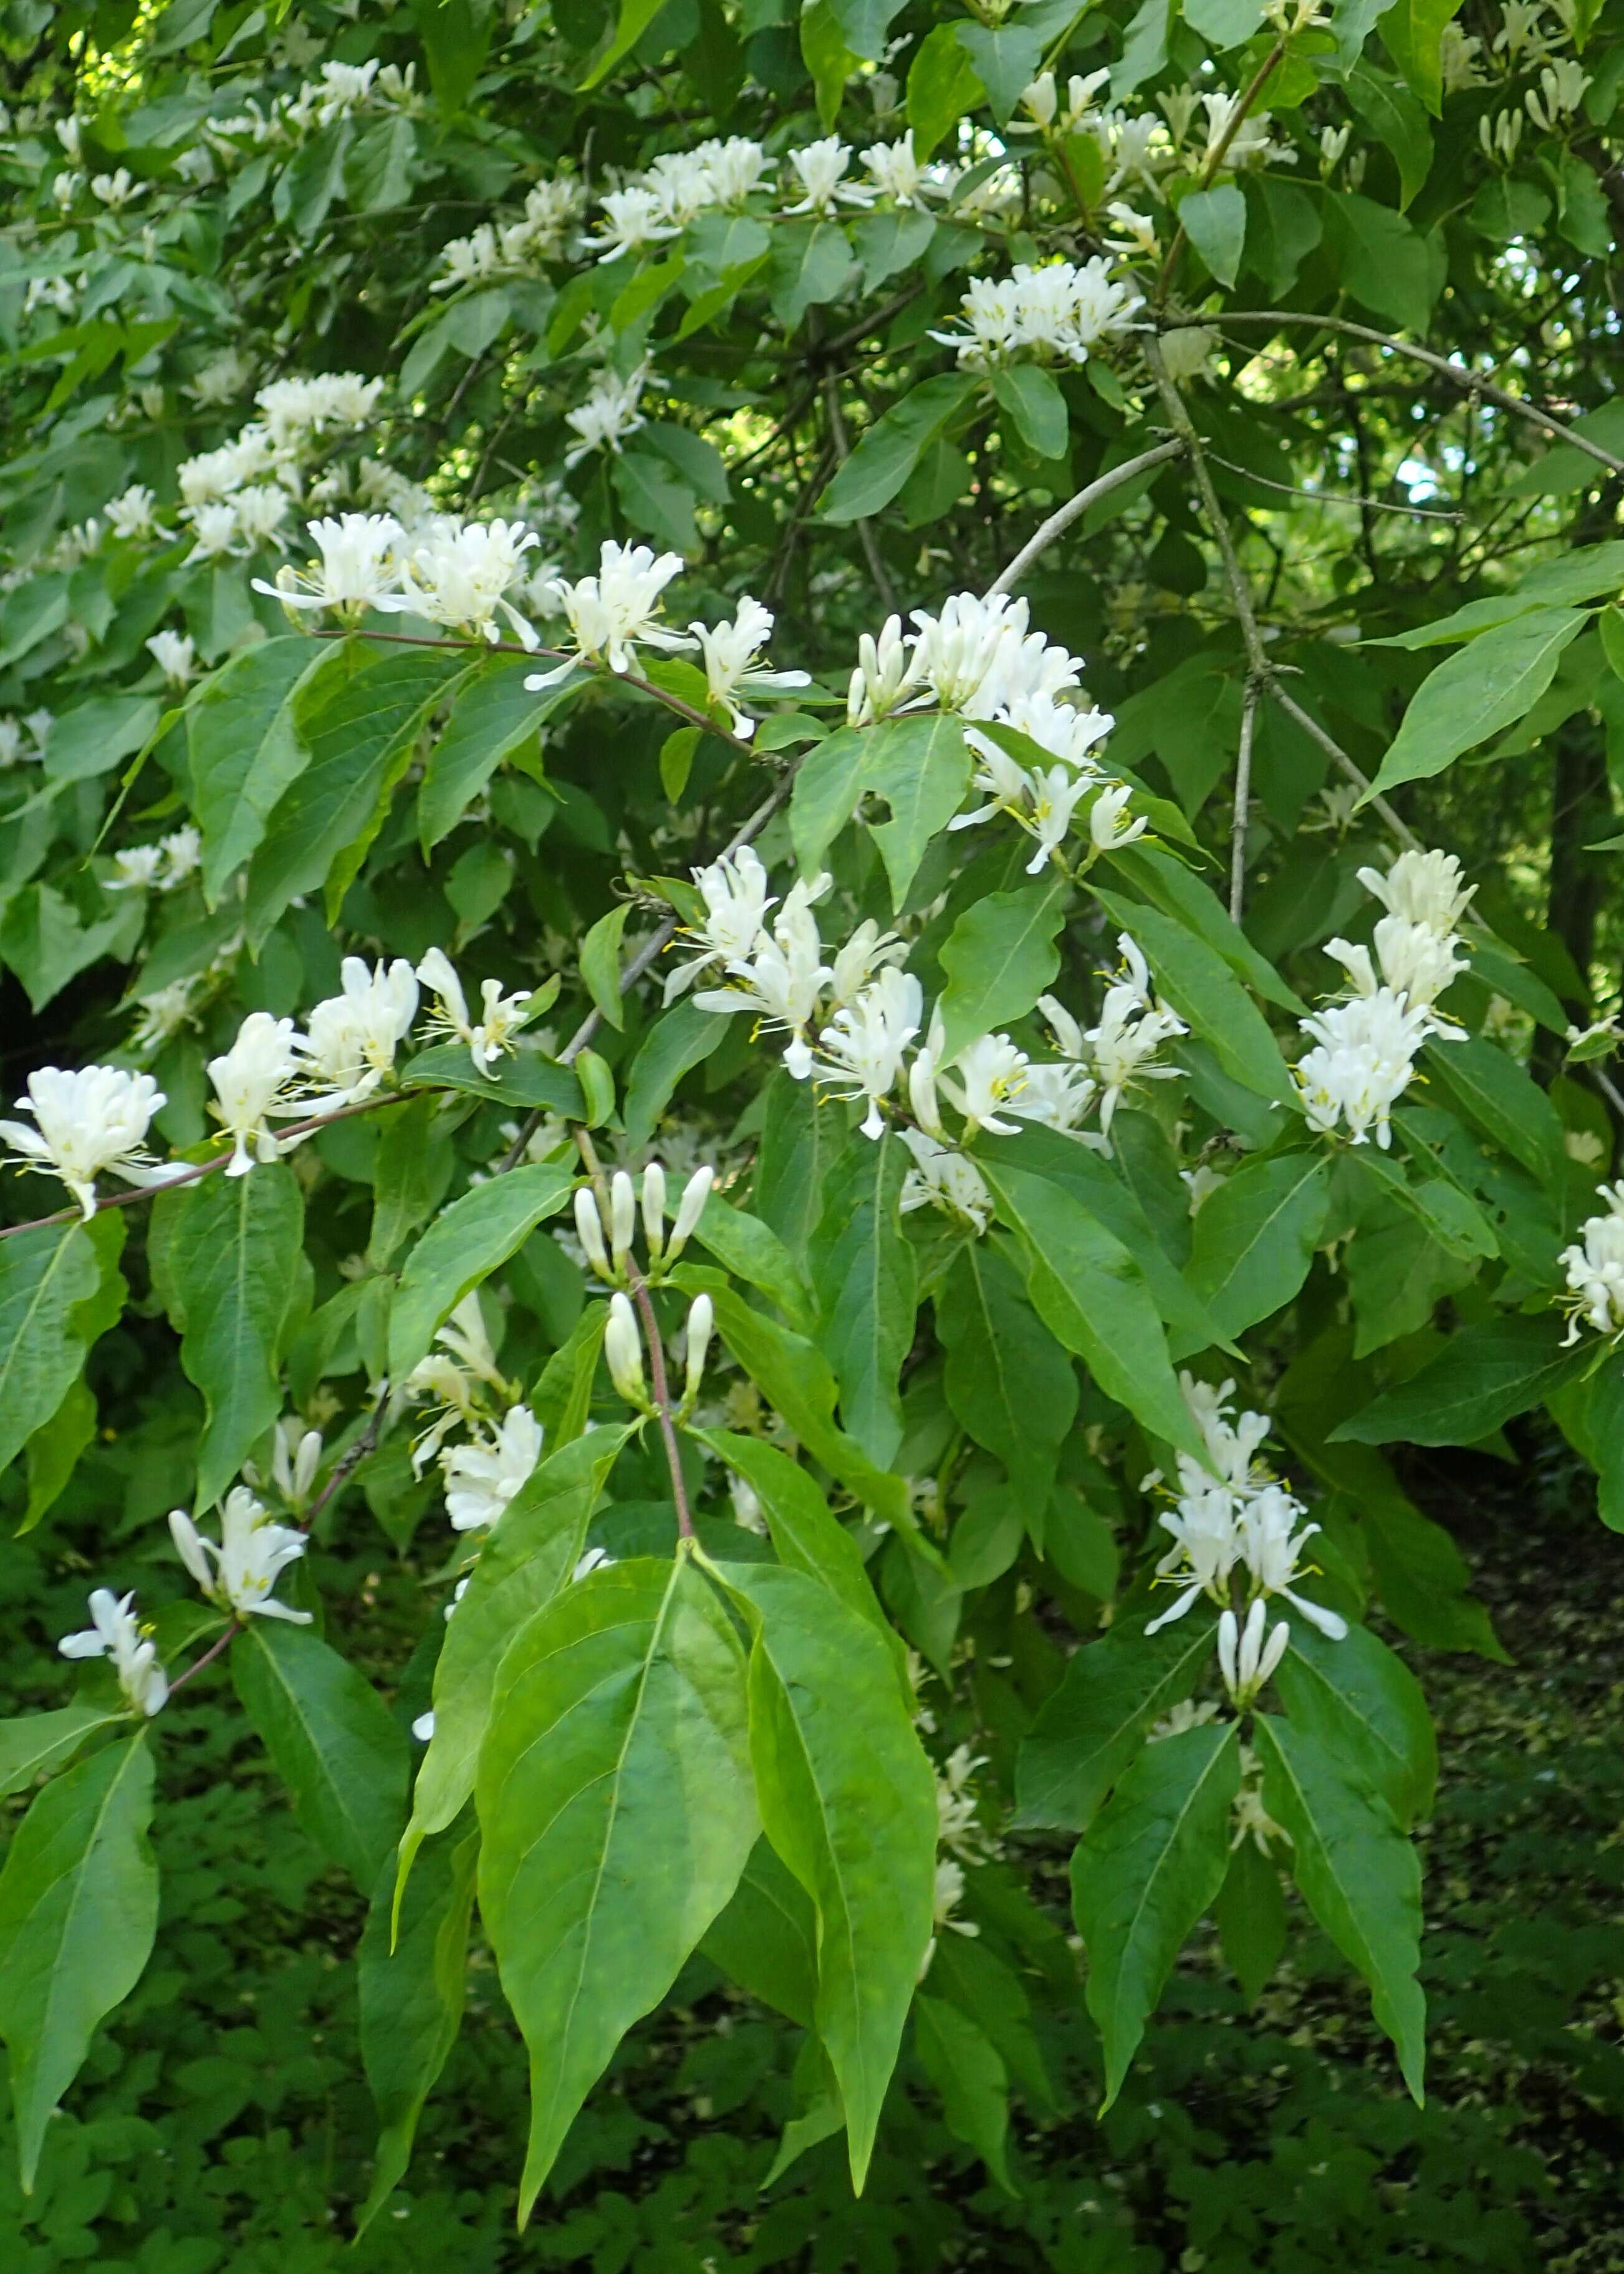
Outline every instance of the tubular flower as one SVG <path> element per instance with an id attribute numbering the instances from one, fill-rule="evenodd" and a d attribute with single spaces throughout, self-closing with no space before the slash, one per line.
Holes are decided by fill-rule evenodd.
<path id="1" fill-rule="evenodd" d="M 206 1596 L 240 1618 L 260 1615 L 296 1623 L 309 1623 L 312 1614 L 296 1610 L 273 1599 L 272 1592 L 283 1570 L 304 1554 L 307 1543 L 304 1533 L 274 1521 L 247 1486 L 237 1486 L 226 1495 L 221 1511 L 221 1540 L 219 1544 L 200 1533 L 186 1511 L 173 1510 L 169 1519 L 173 1540 L 186 1570 Z"/>
<path id="2" fill-rule="evenodd" d="M 152 1118 L 167 1101 L 151 1076 L 93 1065 L 73 1072 L 44 1067 L 29 1075 L 26 1095 L 18 1101 L 18 1111 L 32 1115 L 35 1126 L 0 1120 L 0 1138 L 20 1157 L 23 1168 L 56 1175 L 79 1202 L 86 1219 L 95 1213 L 94 1179 L 99 1173 L 111 1172 L 134 1186 L 155 1182 L 159 1166 L 143 1148 Z"/>
<path id="3" fill-rule="evenodd" d="M 134 1593 L 117 1597 L 109 1590 L 98 1587 L 88 1597 L 92 1627 L 64 1637 L 57 1646 L 61 1655 L 72 1660 L 103 1656 L 110 1660 L 124 1698 L 134 1710 L 149 1719 L 163 1707 L 169 1693 L 168 1682 L 153 1642 L 144 1638 L 133 1612 Z"/>

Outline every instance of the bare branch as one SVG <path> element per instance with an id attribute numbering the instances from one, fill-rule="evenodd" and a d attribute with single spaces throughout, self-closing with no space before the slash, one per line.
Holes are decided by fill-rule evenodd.
<path id="1" fill-rule="evenodd" d="M 1179 438 L 1162 442 L 1101 475 L 1049 516 L 988 588 L 988 598 L 1011 591 L 1034 561 L 1095 503 L 1141 473 L 1181 454 L 1186 444 Z"/>

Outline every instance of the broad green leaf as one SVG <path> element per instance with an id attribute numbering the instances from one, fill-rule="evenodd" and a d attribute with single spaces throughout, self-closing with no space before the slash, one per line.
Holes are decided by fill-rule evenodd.
<path id="1" fill-rule="evenodd" d="M 659 12 L 665 0 L 620 0 L 615 31 L 609 46 L 580 82 L 580 91 L 584 92 L 600 83 L 635 46 Z"/>
<path id="2" fill-rule="evenodd" d="M 1132 1254 L 1067 1188 L 1001 1162 L 984 1170 L 1003 1217 L 1019 1236 L 1027 1258 L 1029 1293 L 1040 1316 L 1067 1349 L 1082 1358 L 1103 1392 L 1126 1407 L 1145 1427 L 1206 1463 L 1205 1447 L 1183 1398 L 1169 1358 L 1166 1334 L 1141 1269 Z"/>
<path id="3" fill-rule="evenodd" d="M 1177 208 L 1177 221 L 1213 277 L 1224 287 L 1233 287 L 1239 269 L 1246 232 L 1247 209 L 1244 195 L 1237 183 L 1224 182 L 1209 188 L 1193 191 L 1183 199 Z"/>
<path id="4" fill-rule="evenodd" d="M 342 646 L 320 645 L 297 634 L 258 643 L 241 651 L 200 688 L 187 707 L 185 725 L 191 808 L 203 838 L 202 883 L 207 904 L 216 906 L 229 877 L 259 849 L 270 813 L 308 763 L 311 753 L 294 723 L 302 701 L 319 706 L 323 681 L 343 683 L 350 666 Z"/>
<path id="5" fill-rule="evenodd" d="M 1280 1872 L 1271 1857 L 1261 1852 L 1253 1838 L 1247 1837 L 1233 1849 L 1224 1883 L 1212 1908 L 1223 1955 L 1249 2001 L 1254 2003 L 1274 1972 L 1288 1942 L 1288 1923 Z"/>
<path id="6" fill-rule="evenodd" d="M 67 1706 L 0 1722 L 0 1797 L 20 1791 L 64 1765 L 90 1736 L 124 1719 L 123 1710 L 110 1710 L 79 1700 Z"/>
<path id="7" fill-rule="evenodd" d="M 1017 1754 L 1015 1822 L 1024 1827 L 1085 1830 L 1109 1789 L 1136 1755 L 1152 1722 L 1189 1696 L 1213 1660 L 1214 1615 L 1206 1604 L 1199 1604 L 1149 1638 L 1143 1632 L 1147 1612 L 1126 1621 L 1071 1653 L 1061 1684 L 1041 1706 Z"/>
<path id="8" fill-rule="evenodd" d="M 1349 1780 L 1339 1759 L 1312 1736 L 1280 1717 L 1258 1713 L 1252 1722 L 1252 1741 L 1263 1765 L 1263 1806 L 1291 1839 L 1291 1874 L 1318 1924 L 1370 1986 L 1374 2018 L 1396 2046 L 1405 2082 L 1418 2104 L 1423 2099 L 1425 1999 L 1415 1979 L 1421 1922 L 1419 1863 L 1383 1797 Z"/>
<path id="9" fill-rule="evenodd" d="M 994 397 L 1029 449 L 1039 458 L 1057 459 L 1065 452 L 1068 433 L 1068 413 L 1065 399 L 1054 376 L 1037 364 L 1015 365 L 996 371 L 992 381 Z"/>
<path id="10" fill-rule="evenodd" d="M 832 1514 L 822 1492 L 801 1465 L 767 1442 L 717 1427 L 690 1432 L 748 1484 L 756 1495 L 780 1563 L 819 1579 L 850 1608 L 889 1637 L 891 1631 L 871 1586 L 858 1543 Z"/>
<path id="11" fill-rule="evenodd" d="M 432 1093 L 420 1092 L 397 1107 L 387 1107 L 379 1114 L 372 1225 L 366 1252 L 367 1261 L 378 1269 L 387 1269 L 402 1242 L 428 1222 L 442 1201 L 456 1164 L 451 1133 L 440 1111 L 440 1099 Z"/>
<path id="12" fill-rule="evenodd" d="M 75 1331 L 75 1311 L 95 1295 L 102 1277 L 96 1246 L 83 1224 L 44 1224 L 0 1239 L 0 1468 L 7 1467 L 35 1430 L 52 1420 L 85 1361 L 85 1339 Z"/>
<path id="13" fill-rule="evenodd" d="M 809 1898 L 765 1838 L 757 1841 L 732 1897 L 706 1931 L 700 1949 L 737 1984 L 807 2030 L 813 2029 L 818 1969 L 816 1916 Z M 831 2131 L 841 2128 L 838 2109 Z"/>
<path id="14" fill-rule="evenodd" d="M 947 1053 L 954 1053 L 973 1038 L 1024 1017 L 1052 984 L 1059 968 L 1058 937 L 1064 922 L 1068 889 L 1063 879 L 1056 878 L 994 893 L 975 901 L 958 918 L 939 954 L 946 982 L 940 998 Z"/>
<path id="15" fill-rule="evenodd" d="M 460 688 L 445 726 L 431 750 L 417 794 L 417 820 L 420 840 L 425 855 L 450 832 L 504 761 L 519 750 L 579 682 L 565 681 L 535 695 L 525 692 L 524 679 L 536 674 L 531 661 L 492 658 Z"/>
<path id="16" fill-rule="evenodd" d="M 591 926 L 582 943 L 579 959 L 581 976 L 600 1015 L 617 1030 L 624 1026 L 624 1012 L 620 986 L 620 954 L 624 930 L 632 909 L 630 901 L 621 901 Z"/>
<path id="17" fill-rule="evenodd" d="M 410 0 L 412 23 L 425 47 L 430 83 L 443 117 L 450 117 L 461 109 L 483 66 L 496 19 L 493 11 L 477 5 L 477 0 Z"/>
<path id="18" fill-rule="evenodd" d="M 262 1616 L 251 1620 L 231 1648 L 232 1672 L 239 1699 L 289 1793 L 299 1825 L 328 1859 L 342 1867 L 363 1891 L 374 1887 L 404 1824 L 408 1766 L 406 1738 L 374 1690 L 359 1671 L 307 1627 Z"/>
<path id="19" fill-rule="evenodd" d="M 431 1347 L 434 1333 L 464 1295 L 508 1260 L 539 1224 L 565 1206 L 575 1182 L 568 1165 L 544 1161 L 523 1166 L 474 1186 L 443 1211 L 407 1257 L 389 1321 L 389 1372 L 402 1381 Z"/>
<path id="20" fill-rule="evenodd" d="M 901 909 L 929 841 L 948 824 L 961 804 L 969 782 L 971 765 L 961 719 L 948 713 L 884 720 L 865 735 L 862 788 L 888 805 L 890 818 L 868 823 L 890 879 L 893 909 Z"/>
<path id="21" fill-rule="evenodd" d="M 809 1328 L 813 1306 L 812 1292 L 793 1257 L 777 1232 L 757 1216 L 730 1204 L 713 1191 L 708 1199 L 693 1238 L 727 1270 L 768 1294 L 799 1330 Z"/>
<path id="22" fill-rule="evenodd" d="M 1525 716 L 1551 684 L 1564 651 L 1589 621 L 1589 613 L 1581 609 L 1552 606 L 1535 609 L 1487 630 L 1434 669 L 1410 701 L 1398 734 L 1387 752 L 1368 797 L 1409 781 L 1437 775 L 1464 752 Z"/>
<path id="23" fill-rule="evenodd" d="M 1024 91 L 1041 69 L 1045 44 L 1044 34 L 1016 20 L 990 25 L 960 20 L 954 26 L 960 44 L 969 55 L 998 127 L 1005 127 Z"/>
<path id="24" fill-rule="evenodd" d="M 1263 1097 L 1295 1103 L 1296 1091 L 1274 1037 L 1259 1010 L 1220 953 L 1179 922 L 1156 909 L 1139 906 L 1093 885 L 1089 887 L 1112 918 L 1135 938 L 1148 960 L 1157 990 L 1177 1013 L 1212 1046 L 1224 1069 L 1237 1081 Z"/>
<path id="25" fill-rule="evenodd" d="M 1030 1500 L 1041 1500 L 1053 1482 L 1059 1453 L 1075 1419 L 1079 1392 L 1074 1367 L 1033 1309 L 1015 1269 L 994 1244 L 977 1239 L 966 1245 L 936 1303 L 936 1333 L 945 1351 L 943 1388 L 953 1416 L 976 1442 L 1002 1461 L 1013 1484 Z"/>
<path id="26" fill-rule="evenodd" d="M 1403 1661 L 1364 1626 L 1353 1625 L 1341 1642 L 1331 1642 L 1301 1619 L 1291 1619 L 1289 1645 L 1275 1678 L 1282 1705 L 1293 1725 L 1345 1758 L 1358 1781 L 1372 1785 L 1384 1795 L 1403 1827 L 1430 1812 L 1438 1778 L 1437 1741 L 1420 1685 Z"/>
<path id="27" fill-rule="evenodd" d="M 889 1648 L 872 1626 L 801 1571 L 757 1563 L 723 1567 L 719 1575 L 751 1626 L 749 1743 L 763 1830 L 779 1856 L 812 1900 L 818 1916 L 817 2033 L 835 2069 L 846 2115 L 853 2184 L 861 2190 L 904 2023 L 931 1935 L 936 1840 L 936 1781 L 911 1724 Z"/>
<path id="28" fill-rule="evenodd" d="M 634 1148 L 645 1145 L 652 1136 L 680 1080 L 718 1048 L 729 1029 L 730 1015 L 700 1011 L 690 998 L 673 1003 L 644 1033 L 626 1083 L 624 1115 L 628 1141 Z"/>
<path id="29" fill-rule="evenodd" d="M 1183 0 L 1182 19 L 1220 52 L 1242 43 L 1256 33 L 1262 19 L 1261 0 Z"/>
<path id="30" fill-rule="evenodd" d="M 154 698 L 114 695 L 91 697 L 55 719 L 43 756 L 46 779 L 55 781 L 80 781 L 99 776 L 149 743 L 160 723 L 162 708 Z"/>
<path id="31" fill-rule="evenodd" d="M 197 1502 L 201 1509 L 212 1505 L 230 1485 L 257 1439 L 275 1421 L 282 1405 L 279 1364 L 282 1331 L 297 1287 L 304 1231 L 304 1203 L 292 1168 L 281 1162 L 257 1165 L 241 1178 L 217 1173 L 155 1198 L 150 1220 L 148 1250 L 155 1287 L 182 1338 L 180 1364 L 205 1399 L 206 1420 L 197 1449 Z"/>
<path id="32" fill-rule="evenodd" d="M 942 436 L 973 400 L 979 384 L 973 374 L 953 373 L 924 380 L 883 415 L 863 436 L 823 493 L 820 508 L 824 522 L 847 523 L 876 515 L 895 498 L 930 444 Z"/>
<path id="33" fill-rule="evenodd" d="M 852 230 L 855 248 L 863 266 L 862 290 L 869 294 L 898 273 L 914 267 L 929 250 L 936 231 L 936 221 L 929 213 L 916 206 L 888 209 L 863 216 Z"/>
<path id="34" fill-rule="evenodd" d="M 17 1528 L 19 1536 L 34 1529 L 66 1487 L 84 1451 L 95 1438 L 100 1414 L 94 1394 L 81 1376 L 71 1382 L 54 1416 L 32 1434 L 24 1451 L 29 1495 L 22 1520 Z"/>
<path id="35" fill-rule="evenodd" d="M 1008 2159 L 1009 2085 L 1005 2065 L 992 2042 L 970 2017 L 944 1999 L 921 1993 L 914 2007 L 915 2043 L 922 2066 L 941 2098 L 948 2130 L 975 2150 L 999 2187 L 1012 2196 L 1020 2192 L 1010 2172 Z"/>
<path id="36" fill-rule="evenodd" d="M 1307 1276 L 1325 1224 L 1331 1185 L 1331 1164 L 1322 1153 L 1297 1152 L 1245 1161 L 1205 1200 L 1196 1216 L 1190 1279 L 1222 1337 L 1232 1339 L 1295 1298 Z"/>
<path id="37" fill-rule="evenodd" d="M 1199 1726 L 1147 1745 L 1075 1849 L 1071 1867 L 1074 1914 L 1087 1954 L 1086 1997 L 1090 2013 L 1101 2032 L 1105 2069 L 1104 2112 L 1114 2102 L 1179 1950 L 1222 1886 L 1229 1860 L 1229 1816 L 1240 1781 L 1238 1724 Z"/>
<path id="38" fill-rule="evenodd" d="M 820 1210 L 823 1179 L 834 1152 L 846 1138 L 846 1118 L 838 1109 L 820 1102 L 814 1083 L 796 1081 L 781 1068 L 770 1077 L 764 1093 L 765 1109 L 750 1193 L 753 1209 L 778 1235 L 793 1256 L 803 1258 Z"/>
<path id="39" fill-rule="evenodd" d="M 921 162 L 929 157 L 953 125 L 978 105 L 985 93 L 966 50 L 958 40 L 956 24 L 942 23 L 929 31 L 913 57 L 908 72 L 906 103 L 908 123 L 914 135 L 916 154 Z"/>
<path id="40" fill-rule="evenodd" d="M 845 228 L 833 219 L 820 219 L 778 232 L 768 273 L 769 296 L 772 314 L 788 333 L 793 331 L 809 306 L 821 305 L 838 297 L 857 278 L 857 264 Z M 808 16 L 802 15 L 803 32 Z"/>
<path id="41" fill-rule="evenodd" d="M 1429 1082 L 1462 1113 L 1526 1168 L 1546 1189 L 1560 1186 L 1566 1158 L 1561 1122 L 1548 1096 L 1505 1050 L 1485 1037 L 1471 1036 L 1437 1044 L 1429 1050 L 1426 1063 Z"/>
<path id="42" fill-rule="evenodd" d="M 584 1307 L 565 1341 L 548 1360 L 537 1384 L 531 1405 L 555 1451 L 585 1431 L 608 1314 L 607 1303 L 594 1303 Z"/>
<path id="43" fill-rule="evenodd" d="M 851 817 L 864 790 L 869 731 L 841 727 L 807 754 L 797 772 L 791 795 L 790 825 L 796 858 L 803 875 L 811 877 L 822 868 L 824 854 Z"/>
<path id="44" fill-rule="evenodd" d="M 1510 1315 L 1459 1327 L 1439 1353 L 1410 1379 L 1376 1398 L 1332 1432 L 1332 1440 L 1373 1445 L 1403 1442 L 1431 1446 L 1474 1444 L 1510 1419 L 1544 1402 L 1589 1367 L 1592 1353 L 1562 1344 L 1560 1318 L 1548 1313 L 1533 1316 Z"/>
<path id="45" fill-rule="evenodd" d="M 733 1894 L 760 1829 L 751 1782 L 743 1651 L 722 1601 L 685 1553 L 670 1564 L 638 1560 L 601 1567 L 557 1597 L 527 1624 L 504 1654 L 478 1775 L 480 1911 L 530 2059 L 531 2126 L 519 2207 L 524 2219 L 576 2113 L 627 2030 L 664 1998 L 680 1968 Z"/>
<path id="46" fill-rule="evenodd" d="M 1441 115 L 1443 89 L 1442 85 L 1441 44 L 1445 27 L 1459 11 L 1463 0 L 1399 0 L 1397 4 L 1384 11 L 1380 19 L 1382 39 L 1407 83 L 1434 116 Z"/>
<path id="47" fill-rule="evenodd" d="M 901 1368 L 914 1341 L 918 1296 L 915 1252 L 902 1229 L 898 1200 L 912 1159 L 898 1136 L 887 1131 L 876 1140 L 853 1134 L 834 1163 L 823 1192 L 823 1209 L 809 1244 L 808 1261 L 818 1315 L 816 1338 L 839 1383 L 841 1419 L 847 1432 L 879 1468 L 889 1465 L 902 1440 L 903 1423 L 898 1384 Z"/>
<path id="48" fill-rule="evenodd" d="M 462 2014 L 478 1843 L 477 1833 L 435 1843 L 420 1863 L 403 1902 L 397 1936 L 390 1935 L 395 1871 L 387 1862 L 375 1889 L 356 1959 L 361 2056 L 380 2125 L 372 2186 L 357 2220 L 357 2238 L 368 2226 L 405 2175 L 421 2111 L 456 2039 Z"/>
<path id="49" fill-rule="evenodd" d="M 143 1734 L 105 1747 L 48 1784 L 37 1796 L 11 1840 L 0 1882 L 0 2036 L 7 2045 L 23 2187 L 31 2191 L 49 2117 L 83 2064 L 96 2027 L 136 1987 L 152 1950 L 158 1915 L 158 1874 L 148 1841 L 154 1785 L 153 1761 Z"/>
<path id="50" fill-rule="evenodd" d="M 1350 191 L 1328 189 L 1323 200 L 1326 244 L 1336 260 L 1338 276 L 1345 290 L 1377 318 L 1416 333 L 1425 333 L 1444 277 L 1445 265 L 1438 238 L 1425 237 L 1403 214 Z"/>
<path id="51" fill-rule="evenodd" d="M 1422 104 L 1408 88 L 1361 61 L 1351 73 L 1348 84 L 1349 99 L 1354 109 L 1392 154 L 1400 172 L 1400 208 L 1407 208 L 1425 184 L 1433 160 L 1433 140 Z"/>
<path id="52" fill-rule="evenodd" d="M 497 1103 L 526 1111 L 540 1108 L 570 1120 L 582 1118 L 585 1106 L 579 1080 L 572 1069 L 532 1051 L 499 1060 L 492 1073 L 481 1073 L 465 1045 L 452 1043 L 421 1051 L 401 1070 L 402 1088 L 447 1088 Z"/>

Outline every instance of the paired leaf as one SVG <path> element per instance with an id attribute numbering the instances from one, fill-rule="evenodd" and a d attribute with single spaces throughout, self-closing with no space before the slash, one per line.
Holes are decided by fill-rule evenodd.
<path id="1" fill-rule="evenodd" d="M 1041 1705 L 1018 1752 L 1015 1780 L 1016 1823 L 1023 1827 L 1086 1828 L 1106 1795 L 1136 1756 L 1151 1725 L 1172 1706 L 1188 1698 L 1212 1661 L 1214 1613 L 1203 1602 L 1151 1638 L 1144 1634 L 1145 1615 L 1124 1621 L 1072 1653 L 1061 1684 Z"/>
<path id="2" fill-rule="evenodd" d="M 402 1381 L 431 1347 L 435 1332 L 462 1298 L 511 1256 L 540 1223 L 560 1209 L 569 1196 L 575 1181 L 568 1166 L 545 1161 L 523 1166 L 474 1186 L 440 1215 L 407 1257 L 389 1321 L 389 1374 Z"/>
<path id="3" fill-rule="evenodd" d="M 885 1466 L 896 1453 L 904 1434 L 898 1381 L 914 1339 L 918 1300 L 915 1254 L 902 1228 L 898 1201 L 912 1159 L 899 1139 L 889 1131 L 875 1141 L 854 1135 L 836 1160 L 824 1190 L 823 1210 L 809 1245 L 810 1272 L 818 1309 L 817 1338 L 840 1387 L 840 1410 L 846 1430 L 878 1467 Z"/>
<path id="4" fill-rule="evenodd" d="M 1299 1292 L 1323 1232 L 1331 1187 L 1331 1163 L 1321 1152 L 1300 1152 L 1246 1160 L 1207 1196 L 1194 1219 L 1194 1239 L 1189 1276 L 1221 1336 L 1230 1340 L 1281 1308 Z"/>
<path id="5" fill-rule="evenodd" d="M 327 1857 L 344 1869 L 364 1891 L 374 1887 L 402 1829 L 409 1770 L 405 1736 L 377 1694 L 358 1670 L 306 1627 L 263 1617 L 252 1619 L 231 1648 L 232 1672 L 240 1700 L 290 1796 L 297 1819 Z"/>

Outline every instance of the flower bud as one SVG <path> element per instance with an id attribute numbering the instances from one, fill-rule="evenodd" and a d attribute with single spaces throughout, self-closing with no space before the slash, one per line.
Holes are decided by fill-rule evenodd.
<path id="1" fill-rule="evenodd" d="M 1267 1614 L 1264 1599 L 1260 1595 L 1252 1603 L 1241 1635 L 1237 1657 L 1240 1687 L 1248 1693 L 1255 1685 Z"/>
<path id="2" fill-rule="evenodd" d="M 1257 1671 L 1254 1688 L 1260 1690 L 1274 1673 L 1284 1653 L 1289 1639 L 1289 1629 L 1287 1622 L 1280 1621 L 1274 1627 L 1264 1647 Z"/>
<path id="3" fill-rule="evenodd" d="M 577 1236 L 593 1269 L 601 1277 L 606 1279 L 612 1276 L 612 1269 L 605 1246 L 601 1221 L 593 1194 L 584 1185 L 575 1191 L 574 1204 Z"/>
<path id="4" fill-rule="evenodd" d="M 609 1316 L 605 1336 L 605 1354 L 615 1389 L 630 1404 L 646 1410 L 648 1398 L 643 1364 L 643 1347 L 636 1318 L 628 1297 L 618 1290 L 609 1299 Z"/>
<path id="5" fill-rule="evenodd" d="M 1221 1615 L 1217 1635 L 1217 1646 L 1220 1664 L 1226 1687 L 1232 1695 L 1237 1689 L 1237 1652 L 1238 1625 L 1233 1611 L 1227 1608 Z"/>
<path id="6" fill-rule="evenodd" d="M 324 1442 L 319 1430 L 312 1429 L 304 1433 L 298 1443 L 293 1460 L 290 1500 L 294 1508 L 303 1508 L 309 1497 L 320 1462 Z"/>
<path id="7" fill-rule="evenodd" d="M 690 1308 L 686 1326 L 686 1368 L 683 1402 L 685 1410 L 692 1407 L 697 1397 L 702 1381 L 705 1359 L 713 1332 L 713 1304 L 710 1294 L 702 1292 L 694 1301 Z"/>
<path id="8" fill-rule="evenodd" d="M 708 1164 L 695 1171 L 687 1183 L 680 1200 L 668 1249 L 669 1256 L 674 1260 L 698 1224 L 714 1182 L 715 1171 Z"/>
<path id="9" fill-rule="evenodd" d="M 635 1227 L 635 1194 L 631 1177 L 623 1170 L 615 1173 L 611 1185 L 610 1236 L 615 1263 L 619 1266 L 632 1247 Z"/>
<path id="10" fill-rule="evenodd" d="M 666 1178 L 662 1163 L 653 1160 L 643 1171 L 642 1190 L 642 1213 L 650 1261 L 658 1261 L 664 1250 L 666 1193 Z"/>
<path id="11" fill-rule="evenodd" d="M 908 1070 L 908 1089 L 911 1110 L 918 1125 L 927 1134 L 939 1139 L 943 1133 L 936 1083 L 936 1054 L 931 1048 L 920 1050 Z"/>

